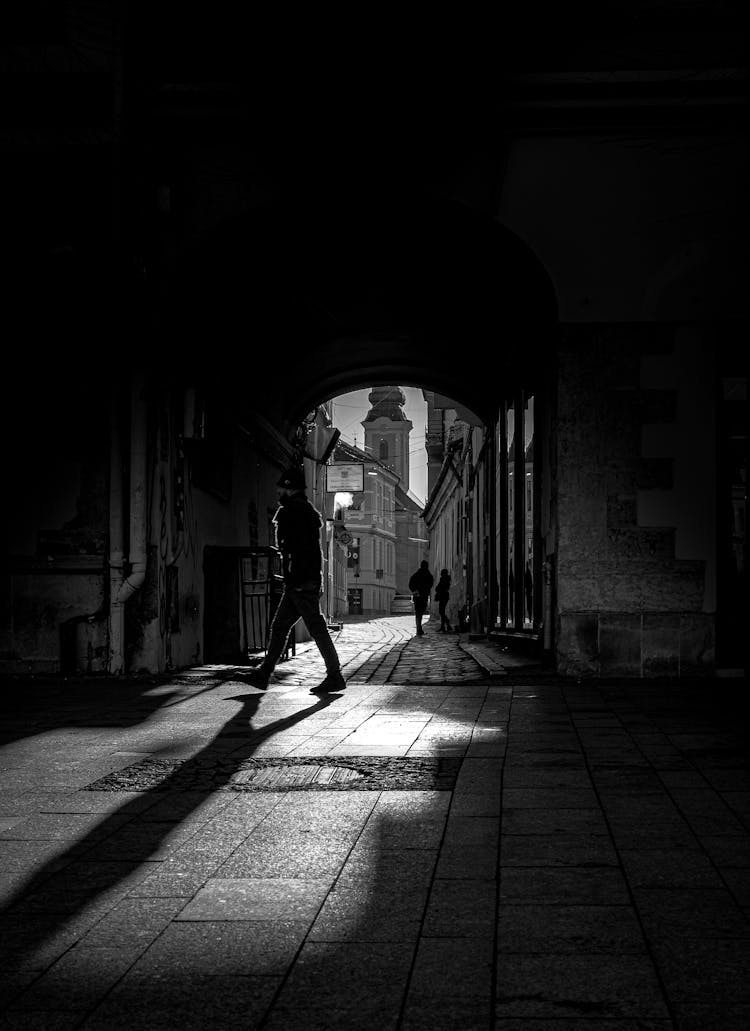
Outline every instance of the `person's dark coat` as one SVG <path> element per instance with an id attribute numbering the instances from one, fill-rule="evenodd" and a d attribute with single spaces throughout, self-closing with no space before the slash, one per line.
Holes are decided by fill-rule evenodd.
<path id="1" fill-rule="evenodd" d="M 282 565 L 284 581 L 291 588 L 317 589 L 321 586 L 322 554 L 320 540 L 320 531 L 322 524 L 322 516 L 303 494 L 295 494 L 283 500 L 274 516 L 277 545 L 282 554 Z"/>
<path id="2" fill-rule="evenodd" d="M 451 580 L 451 575 L 441 575 L 435 588 L 434 594 L 437 601 L 446 601 L 449 599 Z"/>
<path id="3" fill-rule="evenodd" d="M 431 590 L 434 582 L 433 576 L 425 566 L 421 566 L 411 577 L 409 581 L 409 588 L 415 596 L 414 600 L 415 610 L 423 612 L 426 608 Z"/>

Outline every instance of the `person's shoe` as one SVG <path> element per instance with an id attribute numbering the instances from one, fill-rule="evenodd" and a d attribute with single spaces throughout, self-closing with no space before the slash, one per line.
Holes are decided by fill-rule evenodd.
<path id="1" fill-rule="evenodd" d="M 342 674 L 339 672 L 337 673 L 328 673 L 322 682 L 311 689 L 311 693 L 330 693 L 346 689 L 346 682 Z"/>
<path id="2" fill-rule="evenodd" d="M 262 666 L 243 674 L 243 679 L 248 683 L 262 690 L 267 690 L 270 678 L 270 673 L 264 670 Z"/>

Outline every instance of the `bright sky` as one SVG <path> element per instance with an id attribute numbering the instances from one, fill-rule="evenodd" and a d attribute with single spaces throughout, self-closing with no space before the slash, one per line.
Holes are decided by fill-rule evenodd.
<path id="1" fill-rule="evenodd" d="M 406 398 L 404 409 L 406 417 L 414 423 L 410 435 L 410 476 L 409 489 L 423 504 L 426 498 L 427 480 L 427 458 L 425 448 L 426 403 L 423 398 L 421 389 L 413 387 L 400 387 Z M 349 443 L 362 447 L 364 440 L 364 433 L 361 423 L 370 408 L 368 397 L 371 388 L 365 388 L 343 394 L 333 399 L 333 424 L 340 430 L 342 439 Z"/>

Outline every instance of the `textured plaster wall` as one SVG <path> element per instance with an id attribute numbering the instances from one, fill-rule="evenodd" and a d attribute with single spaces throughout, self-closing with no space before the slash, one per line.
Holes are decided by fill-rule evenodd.
<path id="1" fill-rule="evenodd" d="M 181 543 L 176 536 L 170 519 L 164 519 L 159 497 L 151 507 L 150 541 L 168 541 L 164 547 L 151 545 L 147 581 L 131 603 L 135 638 L 129 657 L 130 669 L 164 670 L 168 665 L 177 668 L 203 663 L 206 609 L 203 568 L 205 546 L 246 547 L 273 544 L 271 518 L 277 507 L 276 482 L 288 456 L 280 452 L 272 458 L 267 452 L 267 434 L 259 430 L 247 435 L 237 431 L 232 440 L 231 489 L 227 497 L 219 496 L 194 483 L 192 462 L 188 457 L 185 466 L 185 531 Z M 178 630 L 172 631 L 165 611 L 166 567 L 175 550 L 178 582 Z M 160 464 L 161 474 L 154 477 L 157 489 L 162 477 L 167 486 L 166 510 L 171 513 L 171 458 Z"/>
<path id="2" fill-rule="evenodd" d="M 713 540 L 713 473 L 710 459 L 714 445 L 710 350 L 704 341 L 666 327 L 656 334 L 641 326 L 568 330 L 560 347 L 557 435 L 558 458 L 557 481 L 557 642 L 558 664 L 563 672 L 635 675 L 679 675 L 709 671 L 713 658 L 714 545 Z M 696 363 L 705 374 L 702 380 L 695 375 Z"/>
<path id="3" fill-rule="evenodd" d="M 101 621 L 75 629 L 69 621 L 100 612 L 104 598 L 104 557 L 107 527 L 106 499 L 108 444 L 108 419 L 105 398 L 82 379 L 62 390 L 51 372 L 40 371 L 27 407 L 33 417 L 20 433 L 12 405 L 4 406 L 1 423 L 6 444 L 5 484 L 8 501 L 3 507 L 3 536 L 5 558 L 0 597 L 0 667 L 14 672 L 55 672 L 60 669 L 63 635 L 70 630 L 72 643 L 78 635 L 79 666 L 97 671 L 103 667 L 105 622 Z"/>

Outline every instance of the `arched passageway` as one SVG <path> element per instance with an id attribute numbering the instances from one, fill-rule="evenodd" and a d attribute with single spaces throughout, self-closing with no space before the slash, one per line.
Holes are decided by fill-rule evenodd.
<path id="1" fill-rule="evenodd" d="M 541 508 L 531 528 L 513 525 L 512 473 L 508 475 L 508 411 L 527 409 L 530 396 L 537 399 L 537 427 L 542 427 L 538 401 L 549 408 L 550 380 L 556 345 L 556 301 L 550 278 L 529 247 L 498 221 L 455 201 L 423 196 L 394 198 L 390 196 L 354 212 L 340 200 L 321 206 L 267 207 L 216 227 L 186 249 L 171 271 L 164 327 L 190 349 L 192 384 L 209 382 L 220 406 L 252 418 L 261 415 L 292 443 L 301 420 L 328 399 L 352 389 L 397 383 L 422 387 L 469 409 L 483 430 L 474 441 L 460 514 L 469 570 L 466 622 L 481 633 L 497 625 L 539 630 L 543 616 L 539 589 L 533 613 L 524 623 L 523 581 L 513 589 L 514 548 L 516 569 L 530 563 L 536 585 L 542 584 Z M 535 497 L 541 499 L 543 458 L 549 451 L 550 422 L 544 447 L 537 446 Z M 434 507 L 436 536 L 446 538 Z M 524 462 L 525 441 L 512 463 Z"/>

